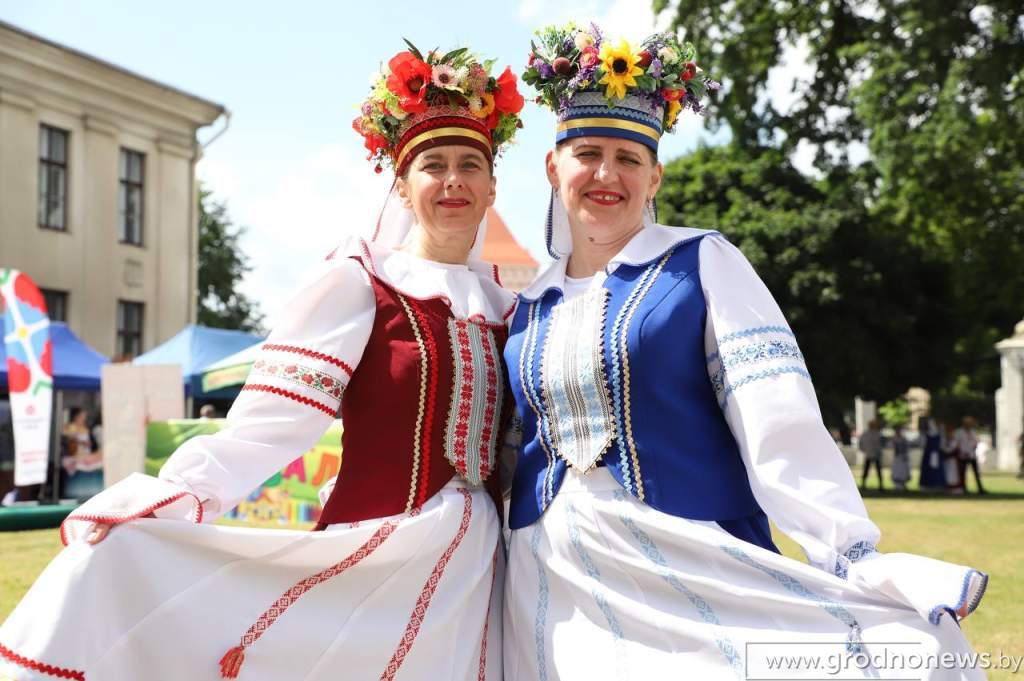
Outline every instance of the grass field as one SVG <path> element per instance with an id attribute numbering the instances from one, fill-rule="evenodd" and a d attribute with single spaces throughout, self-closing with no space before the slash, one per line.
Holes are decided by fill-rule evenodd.
<path id="1" fill-rule="evenodd" d="M 964 630 L 977 652 L 1024 656 L 1024 483 L 1009 475 L 990 475 L 985 479 L 990 495 L 979 497 L 973 494 L 960 497 L 926 496 L 915 493 L 865 492 L 865 500 L 872 518 L 882 529 L 882 551 L 916 553 L 955 563 L 970 565 L 989 573 L 990 581 L 986 595 L 978 611 L 963 623 Z M 57 530 L 0 533 L 0 620 L 4 619 L 47 563 L 61 548 Z M 776 533 L 777 542 L 786 555 L 802 560 L 802 553 L 795 543 Z M 993 681 L 1024 680 L 1024 672 L 1015 675 L 1008 671 L 991 670 L 988 677 Z"/>

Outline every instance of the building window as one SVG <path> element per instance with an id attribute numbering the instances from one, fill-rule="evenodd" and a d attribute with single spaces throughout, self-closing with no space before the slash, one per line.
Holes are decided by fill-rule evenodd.
<path id="1" fill-rule="evenodd" d="M 53 290 L 49 289 L 41 289 L 50 320 L 56 322 L 67 322 L 67 309 L 68 293 L 64 291 Z"/>
<path id="2" fill-rule="evenodd" d="M 69 132 L 45 125 L 41 125 L 39 138 L 40 156 L 39 168 L 38 223 L 41 228 L 65 231 L 67 227 L 68 171 L 67 162 Z"/>
<path id="3" fill-rule="evenodd" d="M 142 332 L 143 326 L 144 304 L 135 302 L 118 301 L 117 316 L 117 341 L 116 348 L 118 356 L 132 358 L 142 354 Z"/>
<path id="4" fill-rule="evenodd" d="M 145 154 L 122 148 L 119 162 L 118 231 L 121 243 L 143 246 L 143 216 L 144 170 Z"/>

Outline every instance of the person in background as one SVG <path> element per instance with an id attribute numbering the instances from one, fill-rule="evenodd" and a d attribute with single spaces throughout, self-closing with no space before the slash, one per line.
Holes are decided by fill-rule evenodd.
<path id="1" fill-rule="evenodd" d="M 891 471 L 891 477 L 896 489 L 901 491 L 906 490 L 907 483 L 910 479 L 909 444 L 902 431 L 901 427 L 895 427 L 892 443 L 894 453 Z"/>
<path id="2" fill-rule="evenodd" d="M 946 423 L 943 430 L 944 434 L 941 445 L 943 457 L 943 467 L 946 483 L 947 493 L 962 493 L 961 481 L 962 477 L 959 465 L 959 455 L 955 435 L 956 431 L 952 424 Z"/>
<path id="3" fill-rule="evenodd" d="M 199 415 L 200 420 L 207 420 L 219 418 L 218 417 L 215 407 L 211 404 L 205 404 L 200 408 Z"/>
<path id="4" fill-rule="evenodd" d="M 879 482 L 879 490 L 884 489 L 883 477 L 881 464 L 882 460 L 882 437 L 877 419 L 872 419 L 869 423 L 868 429 L 860 435 L 858 446 L 865 456 L 865 461 L 861 487 L 866 490 L 867 479 L 873 465 L 876 468 Z"/>
<path id="5" fill-rule="evenodd" d="M 959 485 L 966 494 L 966 473 L 969 466 L 973 470 L 979 495 L 986 493 L 981 480 L 977 457 L 977 451 L 979 442 L 975 430 L 977 423 L 973 416 L 965 416 L 962 422 L 962 427 L 954 432 L 954 439 L 958 454 Z"/>
<path id="6" fill-rule="evenodd" d="M 919 488 L 923 491 L 932 491 L 945 489 L 946 481 L 942 463 L 942 453 L 943 425 L 933 418 L 929 417 L 923 430 L 922 438 L 923 446 L 919 484 Z"/>

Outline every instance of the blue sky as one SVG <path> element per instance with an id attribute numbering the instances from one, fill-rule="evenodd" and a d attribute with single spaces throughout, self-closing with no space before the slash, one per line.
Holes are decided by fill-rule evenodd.
<path id="1" fill-rule="evenodd" d="M 0 19 L 226 106 L 233 113 L 229 129 L 206 150 L 198 173 L 218 197 L 227 201 L 232 218 L 249 229 L 242 244 L 254 267 L 242 289 L 258 301 L 271 322 L 295 290 L 309 266 L 322 258 L 347 232 L 375 218 L 391 180 L 375 175 L 350 124 L 369 87 L 369 75 L 401 48 L 405 36 L 424 49 L 469 45 L 473 50 L 521 73 L 533 29 L 543 24 L 569 19 L 598 21 L 609 34 L 639 39 L 653 30 L 656 23 L 647 0 L 567 0 L 554 13 L 539 0 L 503 2 L 301 2 L 289 3 L 232 0 L 149 3 L 114 1 L 0 0 Z M 548 195 L 542 160 L 553 139 L 553 114 L 528 102 L 518 141 L 499 162 L 497 207 L 515 235 L 539 259 L 543 258 L 542 226 Z M 699 140 L 722 141 L 726 133 L 710 136 L 697 116 L 688 115 L 675 134 L 662 140 L 663 161 L 691 150 Z M 205 129 L 199 139 L 209 139 L 212 129 Z"/>

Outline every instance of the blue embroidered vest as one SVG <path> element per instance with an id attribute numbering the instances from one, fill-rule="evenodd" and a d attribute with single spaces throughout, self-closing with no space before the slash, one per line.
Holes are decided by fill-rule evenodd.
<path id="1" fill-rule="evenodd" d="M 716 521 L 736 536 L 774 550 L 765 516 L 754 498 L 737 445 L 721 411 L 707 369 L 705 346 L 706 303 L 700 280 L 698 256 L 701 236 L 680 243 L 648 264 L 618 266 L 599 288 L 562 305 L 562 291 L 548 288 L 534 301 L 521 299 L 512 323 L 505 354 L 518 413 L 523 422 L 523 439 L 514 478 L 510 512 L 510 528 L 518 529 L 536 522 L 557 493 L 570 462 L 580 470 L 599 459 L 626 490 L 654 508 L 678 517 Z"/>

